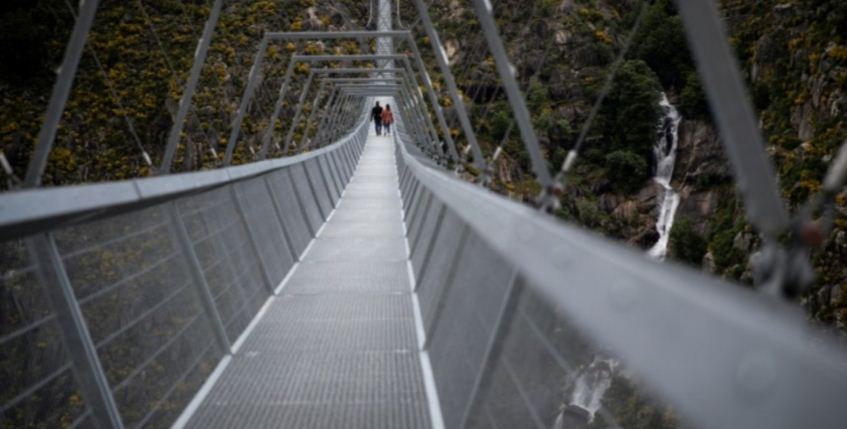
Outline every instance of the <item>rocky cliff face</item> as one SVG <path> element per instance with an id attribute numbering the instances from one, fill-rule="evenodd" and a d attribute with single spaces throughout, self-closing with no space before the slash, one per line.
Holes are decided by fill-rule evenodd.
<path id="1" fill-rule="evenodd" d="M 847 27 L 847 7 L 843 2 L 802 0 L 780 1 L 725 0 L 720 2 L 742 67 L 767 145 L 767 149 L 777 169 L 779 186 L 790 209 L 795 210 L 819 190 L 822 178 L 837 148 L 847 140 L 847 46 L 843 29 Z M 671 184 L 681 197 L 671 235 L 669 256 L 743 283 L 752 283 L 749 256 L 760 248 L 761 240 L 747 222 L 730 167 L 699 86 L 672 3 L 660 1 L 654 4 L 629 59 L 645 61 L 656 77 L 637 75 L 627 85 L 654 78 L 682 113 L 676 162 Z M 568 0 L 557 4 L 539 25 L 526 26 L 524 30 L 511 29 L 506 12 L 501 19 L 505 40 L 520 38 L 532 48 L 511 50 L 516 68 L 524 81 L 528 103 L 552 168 L 558 168 L 566 150 L 573 144 L 611 60 L 624 39 L 637 2 L 585 4 Z M 647 250 L 659 238 L 655 226 L 663 189 L 649 178 L 656 165 L 637 143 L 620 138 L 620 134 L 634 135 L 640 129 L 609 126 L 615 114 L 646 94 L 628 93 L 623 101 L 610 96 L 614 109 L 603 109 L 590 132 L 579 163 L 569 179 L 559 216 Z M 847 315 L 842 296 L 847 287 L 847 267 L 844 263 L 847 222 L 847 195 L 843 191 L 837 198 L 835 229 L 811 255 L 818 275 L 814 288 L 801 300 L 819 322 L 847 328 Z M 519 142 L 509 146 L 499 165 L 496 187 L 509 194 L 527 200 L 535 192 Z M 623 150 L 642 158 L 622 167 L 631 167 L 626 176 L 633 185 L 624 189 L 615 185 L 615 172 L 622 165 L 609 162 L 608 153 Z M 538 61 L 545 51 L 534 47 L 535 29 L 547 35 L 549 47 L 547 61 Z M 534 91 L 529 75 L 546 84 L 544 91 Z M 456 67 L 461 70 L 463 43 L 458 41 Z M 460 84 L 467 88 L 473 87 L 472 77 L 460 76 Z M 486 104 L 488 100 L 471 98 L 472 103 Z M 476 119 L 483 131 L 487 124 L 483 119 Z M 646 165 L 646 173 L 639 170 L 639 162 Z"/>

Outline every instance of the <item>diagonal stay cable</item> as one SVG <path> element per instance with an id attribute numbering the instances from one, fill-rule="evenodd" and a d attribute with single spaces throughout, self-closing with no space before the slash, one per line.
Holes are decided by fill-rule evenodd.
<path id="1" fill-rule="evenodd" d="M 173 63 L 165 48 L 161 38 L 160 38 L 151 18 L 141 0 L 136 0 L 137 6 L 143 16 L 144 20 L 162 55 L 166 65 L 170 71 L 175 81 L 179 82 L 179 76 Z M 198 124 L 202 123 L 197 115 L 196 110 L 192 105 L 190 113 Z M 209 134 L 201 127 L 199 127 L 207 142 L 211 142 Z"/>
<path id="2" fill-rule="evenodd" d="M 554 178 L 554 186 L 558 186 L 560 190 L 564 188 L 565 177 L 575 163 L 585 142 L 587 136 L 606 97 L 611 90 L 616 76 L 622 64 L 643 21 L 650 3 L 649 1 L 644 1 L 625 41 L 611 67 L 607 75 L 600 93 L 596 98 L 588 117 L 583 124 L 574 147 L 569 151 L 564 162 Z"/>
<path id="3" fill-rule="evenodd" d="M 86 46 L 95 62 L 112 99 L 121 111 L 124 122 L 136 146 L 141 152 L 143 160 L 149 167 L 153 167 L 152 159 L 144 148 L 134 126 L 132 119 L 127 115 L 127 111 L 113 83 L 105 69 L 96 51 L 91 43 L 87 43 Z M 69 0 L 64 0 L 69 11 L 75 20 L 78 18 L 75 10 Z M 56 12 L 51 8 L 51 12 L 56 16 Z"/>

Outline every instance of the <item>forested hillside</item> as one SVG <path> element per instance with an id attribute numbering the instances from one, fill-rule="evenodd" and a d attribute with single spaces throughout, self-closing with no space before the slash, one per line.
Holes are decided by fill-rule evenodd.
<path id="1" fill-rule="evenodd" d="M 148 176 L 158 166 L 202 29 L 213 1 L 134 0 L 123 2 L 101 2 L 43 181 L 47 186 L 123 179 Z M 262 0 L 227 2 L 222 12 L 183 137 L 176 170 L 192 170 L 218 166 L 223 157 L 233 113 L 237 109 L 259 40 L 266 31 L 309 29 L 337 30 L 364 26 L 353 19 L 368 13 L 355 1 L 352 12 L 340 2 Z M 75 20 L 66 0 L 13 0 L 2 4 L 0 51 L 4 60 L 0 70 L 0 113 L 3 152 L 17 177 L 23 177 L 70 30 Z M 285 66 L 282 62 L 296 46 L 277 43 L 268 50 L 264 96 L 271 97 Z M 251 145 L 238 145 L 235 163 L 251 159 Z M 245 131 L 254 133 L 262 126 L 248 116 Z M 326 47 L 313 43 L 299 48 L 312 54 Z M 3 188 L 13 187 L 16 179 L 3 172 Z M 349 42 L 337 49 L 358 52 L 358 44 Z M 298 74 L 309 70 L 302 66 Z"/>
<path id="2" fill-rule="evenodd" d="M 679 198 L 668 247 L 669 257 L 748 284 L 753 283 L 749 257 L 761 247 L 760 239 L 747 221 L 688 48 L 683 29 L 672 0 L 657 0 L 648 7 L 641 26 L 583 143 L 581 157 L 568 176 L 559 216 L 647 250 L 660 239 L 656 226 L 664 190 L 653 178 L 657 170 L 657 124 L 664 139 L 670 130 L 669 117 L 674 113 L 682 117 L 673 129 L 679 140 L 669 184 Z M 847 27 L 847 7 L 839 1 L 726 1 L 720 3 L 744 72 L 778 176 L 783 196 L 794 211 L 819 190 L 830 160 L 847 137 L 847 62 L 843 29 Z M 642 3 L 634 1 L 569 1 L 539 2 L 526 7 L 506 2 L 494 9 L 552 172 L 558 169 L 574 144 L 609 71 L 630 32 Z M 462 89 L 469 100 L 484 152 L 491 154 L 502 142 L 505 151 L 496 164 L 493 188 L 529 201 L 539 193 L 518 133 L 510 124 L 511 113 L 494 74 L 493 61 L 479 46 L 483 41 L 474 21 L 471 7 L 455 2 L 435 2 L 442 7 L 434 9 L 446 49 Z M 847 198 L 843 192 L 837 198 L 836 227 L 812 256 L 819 276 L 812 291 L 801 299 L 812 315 L 822 323 L 847 329 L 847 267 L 843 262 L 847 256 Z M 664 93 L 675 113 L 660 105 Z"/>

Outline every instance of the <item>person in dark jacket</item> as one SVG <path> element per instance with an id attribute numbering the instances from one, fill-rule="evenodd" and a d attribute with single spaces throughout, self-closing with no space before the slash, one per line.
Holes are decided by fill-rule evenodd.
<path id="1" fill-rule="evenodd" d="M 381 112 L 382 124 L 385 134 L 385 135 L 389 135 L 391 132 L 391 126 L 394 121 L 393 113 L 391 110 L 390 104 L 386 104 L 385 109 Z"/>
<path id="2" fill-rule="evenodd" d="M 382 127 L 382 112 L 383 110 L 378 101 L 377 101 L 374 107 L 371 112 L 371 120 L 374 122 L 375 126 L 376 135 L 379 136 L 381 135 Z"/>

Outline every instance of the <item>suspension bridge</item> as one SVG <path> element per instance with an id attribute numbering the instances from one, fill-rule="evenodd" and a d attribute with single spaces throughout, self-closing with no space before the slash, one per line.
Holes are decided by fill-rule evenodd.
<path id="1" fill-rule="evenodd" d="M 808 282 L 807 249 L 796 243 L 784 247 L 776 237 L 796 226 L 778 196 L 774 175 L 715 5 L 707 0 L 677 3 L 751 222 L 768 239 L 760 291 L 741 288 L 687 267 L 650 260 L 642 253 L 547 215 L 561 191 L 563 175 L 580 155 L 573 149 L 560 172 L 550 174 L 488 1 L 471 2 L 541 190 L 535 208 L 485 190 L 485 177 L 501 149 L 487 159 L 480 147 L 439 36 L 423 0 L 414 0 L 422 35 L 394 27 L 391 1 L 381 0 L 373 12 L 375 30 L 266 33 L 258 45 L 219 169 L 170 174 L 224 1 L 214 0 L 155 177 L 97 184 L 44 188 L 39 186 L 99 2 L 82 1 L 22 189 L 0 195 L 0 235 L 3 241 L 2 388 L 0 427 L 43 427 L 530 428 L 627 427 L 606 399 L 594 411 L 572 406 L 566 386 L 599 355 L 621 366 L 638 399 L 667 405 L 686 428 L 844 428 L 847 414 L 843 406 L 847 383 L 844 351 L 832 338 L 808 326 L 798 309 L 780 299 Z M 291 54 L 249 164 L 233 165 L 245 121 L 263 79 L 267 47 L 275 42 L 349 40 L 362 46 L 360 54 Z M 370 124 L 370 109 L 376 100 L 395 106 L 396 130 L 378 137 Z M 467 145 L 457 149 L 442 101 L 449 99 Z M 829 194 L 842 185 L 846 154 L 843 150 L 824 186 Z M 279 123 L 297 79 L 302 79 L 291 122 Z M 431 50 L 443 87 L 434 87 L 423 52 Z M 482 173 L 478 184 L 461 179 L 465 163 Z M 319 124 L 313 137 L 308 127 L 295 138 L 300 122 Z M 305 75 L 294 72 L 301 63 L 311 66 Z M 417 46 L 423 34 L 431 46 Z"/>

